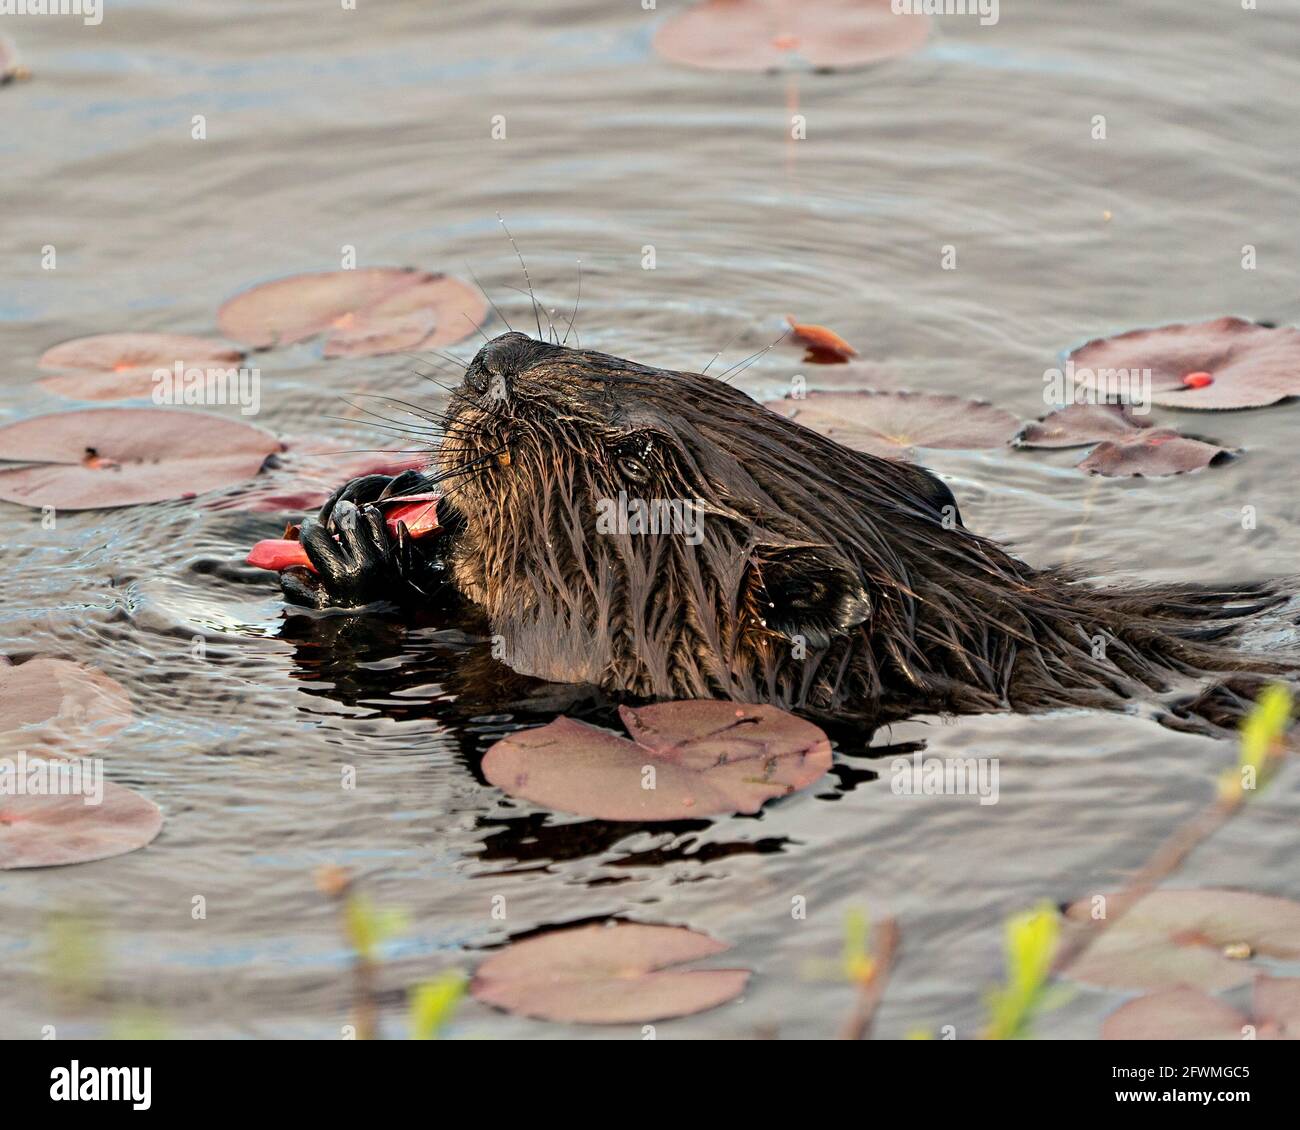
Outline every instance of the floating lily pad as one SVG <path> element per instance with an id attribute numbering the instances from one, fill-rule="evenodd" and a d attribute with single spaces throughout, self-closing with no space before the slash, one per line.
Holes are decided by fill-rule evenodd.
<path id="1" fill-rule="evenodd" d="M 687 700 L 619 710 L 633 740 L 565 716 L 539 728 L 513 733 L 492 746 L 481 765 L 487 780 L 510 794 L 549 808 L 606 820 L 657 821 L 756 811 L 767 801 L 813 784 L 831 768 L 831 744 L 818 727 L 774 707 L 708 700 Z"/>
<path id="2" fill-rule="evenodd" d="M 75 339 L 53 347 L 42 355 L 38 365 L 45 370 L 73 370 L 40 380 L 41 386 L 57 395 L 81 400 L 103 400 L 151 397 L 156 386 L 153 376 L 156 370 L 164 369 L 172 373 L 179 361 L 183 368 L 226 369 L 241 366 L 244 352 L 216 339 L 181 335 L 150 333 L 111 333 Z"/>
<path id="3" fill-rule="evenodd" d="M 1223 317 L 1212 321 L 1134 330 L 1117 336 L 1088 342 L 1070 354 L 1078 383 L 1098 389 L 1108 383 L 1097 375 L 1100 369 L 1151 370 L 1152 403 L 1163 406 L 1196 409 L 1230 409 L 1265 406 L 1300 394 L 1300 331 L 1292 327 L 1272 328 L 1234 317 Z"/>
<path id="4" fill-rule="evenodd" d="M 1102 442 L 1077 465 L 1081 470 L 1110 477 L 1133 476 L 1156 477 L 1191 472 L 1227 460 L 1233 456 L 1229 450 L 1214 444 L 1184 436 L 1170 428 L 1150 428 L 1123 440 Z"/>
<path id="5" fill-rule="evenodd" d="M 1068 969 L 1070 978 L 1102 987 L 1162 989 L 1192 984 L 1213 993 L 1250 982 L 1260 969 L 1250 961 L 1224 957 L 1224 947 L 1247 942 L 1253 954 L 1284 958 L 1300 958 L 1300 902 L 1248 892 L 1213 890 L 1160 890 L 1147 895 L 1111 926 L 1103 928 L 1098 937 Z M 1067 916 L 1083 922 L 1090 919 L 1090 900 L 1082 900 L 1068 908 Z"/>
<path id="6" fill-rule="evenodd" d="M 1017 446 L 1036 448 L 1066 448 L 1090 445 L 1103 440 L 1117 440 L 1131 437 L 1152 426 L 1150 422 L 1135 417 L 1129 406 L 1117 404 L 1073 404 L 1052 412 L 1036 421 L 1026 424 L 1014 440 Z"/>
<path id="7" fill-rule="evenodd" d="M 279 440 L 261 429 L 217 416 L 170 408 L 96 408 L 35 417 L 0 427 L 0 499 L 33 507 L 52 506 L 60 510 L 100 509 L 184 498 L 233 485 L 256 475 L 267 456 L 280 450 Z"/>
<path id="8" fill-rule="evenodd" d="M 827 364 L 844 364 L 857 355 L 857 350 L 835 332 L 826 327 L 814 324 L 799 323 L 791 316 L 786 316 L 791 329 L 792 340 L 806 347 L 805 361 L 810 363 Z"/>
<path id="9" fill-rule="evenodd" d="M 1241 1039 L 1244 1027 L 1250 1023 L 1247 1017 L 1226 1003 L 1189 986 L 1180 986 L 1140 997 L 1126 1003 L 1105 1019 L 1102 1028 L 1102 1038 L 1109 1040 L 1174 1040 Z"/>
<path id="10" fill-rule="evenodd" d="M 402 268 L 370 268 L 293 276 L 257 286 L 236 296 L 222 306 L 217 317 L 223 334 L 257 348 L 286 345 L 324 334 L 325 357 L 356 357 L 429 349 L 458 342 L 476 330 L 486 317 L 487 305 L 478 289 L 449 276 Z"/>
<path id="11" fill-rule="evenodd" d="M 703 1012 L 741 995 L 751 974 L 747 970 L 727 969 L 683 970 L 668 968 L 723 952 L 730 947 L 708 936 L 682 927 L 618 923 L 596 924 L 547 932 L 514 943 L 486 959 L 474 975 L 470 991 L 478 1000 L 513 1013 L 545 1020 L 597 1024 L 644 1023 Z"/>
<path id="12" fill-rule="evenodd" d="M 667 60 L 701 68 L 737 71 L 832 69 L 859 67 L 904 55 L 918 49 L 928 37 L 930 21 L 925 15 L 895 15 L 888 0 L 707 0 L 665 20 L 654 37 L 654 49 Z"/>
<path id="13" fill-rule="evenodd" d="M 859 392 L 811 392 L 803 398 L 768 402 L 766 406 L 849 447 L 887 458 L 908 459 L 913 447 L 953 449 L 978 449 L 1004 446 L 1020 427 L 1018 418 L 986 402 L 945 395 L 910 392 L 863 391 Z"/>
<path id="14" fill-rule="evenodd" d="M 160 833 L 163 817 L 157 805 L 131 790 L 109 782 L 102 782 L 103 794 L 100 804 L 86 804 L 83 795 L 0 795 L 0 870 L 56 866 L 86 862 L 128 853 L 148 844 Z"/>
<path id="15" fill-rule="evenodd" d="M 93 741 L 105 739 L 128 724 L 132 716 L 131 700 L 122 686 L 101 671 L 87 665 L 49 657 L 36 657 L 16 666 L 0 659 L 0 753 L 21 750 L 31 753 L 54 746 L 71 746 L 81 751 Z"/>

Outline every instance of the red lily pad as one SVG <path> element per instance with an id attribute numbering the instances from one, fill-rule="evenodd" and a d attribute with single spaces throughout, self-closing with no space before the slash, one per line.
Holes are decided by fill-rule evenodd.
<path id="1" fill-rule="evenodd" d="M 1229 450 L 1214 444 L 1184 436 L 1171 428 L 1150 428 L 1125 439 L 1100 443 L 1078 465 L 1079 469 L 1109 477 L 1136 476 L 1155 477 L 1186 473 L 1204 468 L 1233 457 Z"/>
<path id="2" fill-rule="evenodd" d="M 837 69 L 859 67 L 907 54 L 920 48 L 929 34 L 930 20 L 925 15 L 895 15 L 890 0 L 801 0 L 797 3 L 780 0 L 705 0 L 663 22 L 652 41 L 656 51 L 670 61 L 702 68 L 737 71 L 766 71 L 796 69 Z"/>
<path id="3" fill-rule="evenodd" d="M 513 1013 L 545 1020 L 595 1024 L 643 1023 L 694 1014 L 733 1000 L 743 992 L 751 972 L 738 969 L 680 970 L 672 967 L 720 953 L 730 947 L 708 936 L 685 928 L 619 922 L 555 930 L 516 942 L 484 960 L 474 976 L 469 992 L 478 1000 Z"/>
<path id="4" fill-rule="evenodd" d="M 37 657 L 17 665 L 0 658 L 0 752 L 24 750 L 30 753 L 56 746 L 70 746 L 83 751 L 85 746 L 111 736 L 129 723 L 133 715 L 130 697 L 121 685 L 98 669 L 79 663 L 48 657 Z"/>
<path id="5" fill-rule="evenodd" d="M 792 339 L 797 343 L 804 345 L 807 351 L 804 360 L 810 363 L 828 364 L 845 363 L 857 355 L 857 350 L 835 332 L 824 326 L 797 322 L 792 316 L 786 316 L 791 329 Z"/>
<path id="6" fill-rule="evenodd" d="M 257 348 L 286 345 L 324 334 L 325 357 L 359 357 L 434 348 L 454 343 L 473 333 L 486 318 L 487 304 L 479 290 L 449 276 L 404 268 L 369 268 L 292 276 L 255 287 L 232 298 L 221 307 L 217 318 L 223 334 Z"/>
<path id="7" fill-rule="evenodd" d="M 34 507 L 52 506 L 59 510 L 101 509 L 184 498 L 233 485 L 256 475 L 267 456 L 281 449 L 278 439 L 259 428 L 218 416 L 171 408 L 96 408 L 35 417 L 0 427 L 0 499 Z"/>
<path id="8" fill-rule="evenodd" d="M 910 392 L 861 391 L 857 392 L 812 392 L 802 398 L 768 402 L 766 406 L 851 448 L 887 458 L 909 459 L 913 447 L 952 449 L 978 449 L 1004 446 L 1012 437 L 1021 423 L 1015 416 L 984 401 L 975 401 L 953 396 Z"/>
<path id="9" fill-rule="evenodd" d="M 1036 421 L 1026 424 L 1014 440 L 1016 446 L 1036 448 L 1066 448 L 1089 445 L 1103 440 L 1121 440 L 1131 437 L 1152 426 L 1150 422 L 1135 417 L 1128 405 L 1108 404 L 1073 404 L 1054 411 Z"/>
<path id="10" fill-rule="evenodd" d="M 1210 321 L 1134 330 L 1117 336 L 1088 342 L 1070 354 L 1078 383 L 1098 387 L 1097 371 L 1106 369 L 1151 370 L 1152 403 L 1163 406 L 1196 409 L 1231 409 L 1265 406 L 1300 394 L 1300 331 L 1292 327 L 1271 328 L 1232 316 Z"/>
<path id="11" fill-rule="evenodd" d="M 100 804 L 87 804 L 83 795 L 0 795 L 0 870 L 57 866 L 87 862 L 123 854 L 144 847 L 160 833 L 164 816 L 156 804 L 131 790 L 105 781 Z"/>
<path id="12" fill-rule="evenodd" d="M 303 567 L 316 572 L 301 542 L 293 539 L 264 539 L 254 544 L 246 558 L 246 564 L 261 569 L 278 572 L 293 567 Z"/>
<path id="13" fill-rule="evenodd" d="M 812 785 L 831 768 L 831 745 L 820 728 L 774 707 L 709 700 L 686 700 L 638 708 L 620 707 L 620 715 L 633 740 L 564 716 L 542 727 L 513 733 L 490 747 L 481 767 L 488 781 L 510 794 L 553 809 L 606 820 L 659 821 L 756 811 L 767 801 Z"/>
<path id="14" fill-rule="evenodd" d="M 1208 991 L 1226 990 L 1251 981 L 1260 969 L 1251 961 L 1224 957 L 1224 948 L 1244 941 L 1253 953 L 1282 958 L 1300 958 L 1300 902 L 1236 890 L 1156 890 L 1138 902 L 1112 926 L 1106 927 L 1067 971 L 1070 978 L 1101 987 L 1163 989 L 1192 984 Z M 1068 908 L 1068 917 L 1084 922 L 1090 918 L 1091 904 L 1086 898 Z"/>
<path id="15" fill-rule="evenodd" d="M 151 333 L 110 333 L 70 340 L 47 350 L 38 361 L 43 370 L 74 370 L 42 379 L 39 385 L 57 395 L 81 400 L 104 400 L 151 397 L 155 387 L 154 372 L 159 369 L 173 371 L 178 361 L 183 368 L 226 369 L 242 365 L 245 352 L 216 339 L 182 335 Z"/>

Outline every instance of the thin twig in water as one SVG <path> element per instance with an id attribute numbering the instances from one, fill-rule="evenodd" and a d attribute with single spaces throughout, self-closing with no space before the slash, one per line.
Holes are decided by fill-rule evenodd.
<path id="1" fill-rule="evenodd" d="M 900 943 L 900 933 L 895 919 L 889 918 L 883 921 L 873 930 L 872 963 L 870 972 L 860 983 L 855 1009 L 841 1032 L 841 1038 L 848 1040 L 861 1040 L 869 1038 L 876 1011 L 883 996 L 888 979 Z"/>

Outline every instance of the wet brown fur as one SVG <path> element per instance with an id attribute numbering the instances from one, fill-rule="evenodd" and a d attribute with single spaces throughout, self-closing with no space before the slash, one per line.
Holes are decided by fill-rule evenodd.
<path id="1" fill-rule="evenodd" d="M 883 722 L 927 710 L 960 713 L 1076 707 L 1121 708 L 1168 692 L 1166 721 L 1198 730 L 1231 725 L 1265 680 L 1297 671 L 1291 656 L 1248 654 L 1226 640 L 1243 622 L 1286 599 L 1267 584 L 1090 588 L 1062 568 L 1033 568 L 961 525 L 948 488 L 923 468 L 850 450 L 765 408 L 721 379 L 693 373 L 660 370 L 592 351 L 569 349 L 511 332 L 485 345 L 454 392 L 437 461 L 451 507 L 465 523 L 452 563 L 456 586 L 484 610 L 512 668 L 550 680 L 594 683 L 616 694 L 663 698 L 714 697 L 774 704 L 812 714 Z M 694 547 L 678 532 L 639 536 L 596 532 L 597 504 L 622 490 L 635 499 L 703 499 L 702 543 Z"/>

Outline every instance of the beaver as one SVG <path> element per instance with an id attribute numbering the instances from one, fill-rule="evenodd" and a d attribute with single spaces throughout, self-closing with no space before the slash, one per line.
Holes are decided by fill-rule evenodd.
<path id="1" fill-rule="evenodd" d="M 317 572 L 297 568 L 281 574 L 284 593 L 295 604 L 356 607 L 375 601 L 458 602 L 486 622 L 503 661 L 517 672 L 556 682 L 593 684 L 612 695 L 638 699 L 718 698 L 775 705 L 815 717 L 887 722 L 922 712 L 959 714 L 1077 707 L 1123 709 L 1166 695 L 1161 718 L 1178 728 L 1208 730 L 1233 725 L 1266 680 L 1296 674 L 1293 657 L 1243 652 L 1229 639 L 1247 620 L 1287 599 L 1278 583 L 1092 587 L 1063 567 L 1033 567 L 965 526 L 950 488 L 924 467 L 850 449 L 763 406 L 721 378 L 650 366 L 509 331 L 487 342 L 470 362 L 445 411 L 424 413 L 439 441 L 427 471 L 353 479 L 302 525 L 300 537 Z M 384 497 L 440 488 L 443 528 L 433 541 L 390 540 L 380 511 Z M 609 521 L 620 507 L 643 521 Z M 645 524 L 646 511 L 675 521 Z"/>

